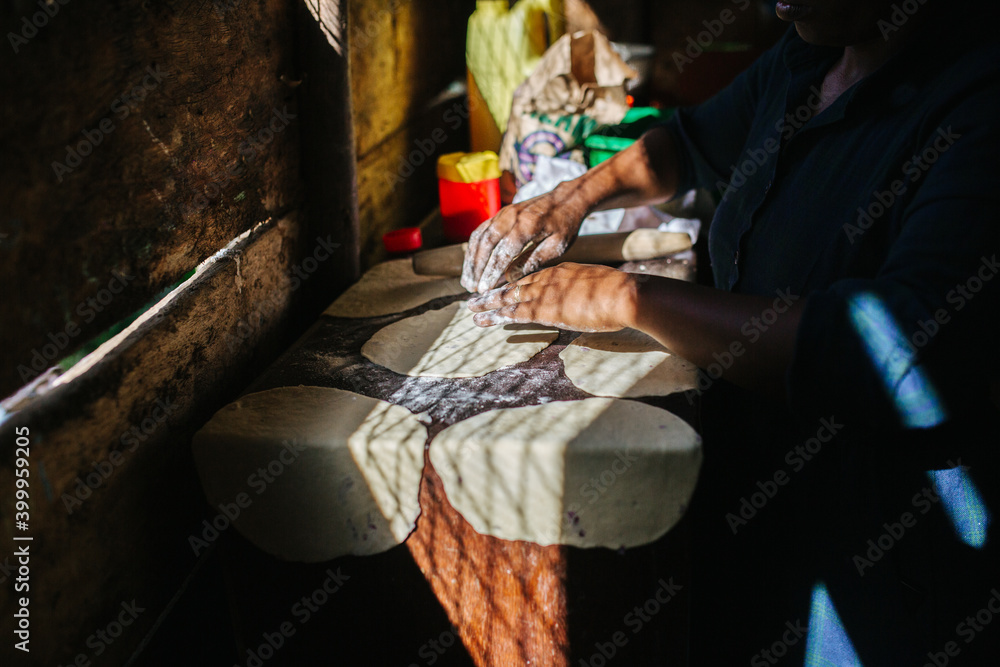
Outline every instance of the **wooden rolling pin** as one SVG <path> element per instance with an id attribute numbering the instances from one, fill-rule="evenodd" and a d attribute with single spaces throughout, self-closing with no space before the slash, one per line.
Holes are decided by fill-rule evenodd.
<path id="1" fill-rule="evenodd" d="M 690 237 L 687 233 L 664 232 L 653 229 L 640 229 L 634 231 L 580 236 L 565 254 L 551 263 L 571 262 L 597 264 L 649 260 L 692 248 Z M 414 272 L 421 275 L 461 276 L 467 245 L 463 244 L 418 252 L 413 257 Z"/>

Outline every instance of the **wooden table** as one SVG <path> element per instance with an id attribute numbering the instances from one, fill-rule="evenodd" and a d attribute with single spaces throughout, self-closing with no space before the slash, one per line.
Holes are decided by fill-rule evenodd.
<path id="1" fill-rule="evenodd" d="M 583 549 L 502 540 L 477 533 L 450 505 L 427 456 L 420 494 L 421 513 L 416 530 L 404 544 L 378 556 L 340 558 L 320 565 L 290 564 L 268 557 L 231 531 L 222 547 L 241 647 L 255 651 L 287 621 L 295 631 L 263 664 L 272 665 L 543 665 L 680 665 L 685 663 L 688 595 L 688 526 L 685 519 L 655 543 L 629 550 Z M 476 379 L 407 378 L 372 363 L 359 354 L 363 343 L 383 326 L 463 298 L 441 298 L 402 314 L 359 320 L 322 317 L 247 393 L 285 386 L 307 385 L 349 390 L 430 414 L 430 438 L 447 426 L 487 410 L 590 397 L 566 379 L 558 354 L 577 334 L 562 332 L 556 342 L 527 362 Z M 693 278 L 693 259 L 689 255 L 623 267 L 688 279 Z M 323 584 L 330 573 L 348 576 L 339 588 L 313 611 L 301 602 Z M 691 423 L 692 407 L 682 395 L 639 400 L 665 408 Z"/>

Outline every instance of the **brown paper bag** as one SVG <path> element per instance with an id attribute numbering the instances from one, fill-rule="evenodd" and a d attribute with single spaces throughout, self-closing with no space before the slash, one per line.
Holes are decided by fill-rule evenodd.
<path id="1" fill-rule="evenodd" d="M 500 153 L 500 168 L 512 174 L 518 187 L 531 180 L 537 155 L 570 157 L 597 128 L 620 123 L 628 111 L 625 83 L 638 74 L 624 63 L 604 35 L 593 30 L 563 36 L 548 49 L 536 69 L 515 91 L 509 120 Z"/>

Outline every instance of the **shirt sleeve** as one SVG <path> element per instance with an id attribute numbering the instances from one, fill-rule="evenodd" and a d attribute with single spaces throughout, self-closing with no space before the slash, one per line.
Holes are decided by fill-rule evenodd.
<path id="1" fill-rule="evenodd" d="M 805 304 L 787 379 L 787 393 L 794 414 L 830 414 L 875 428 L 929 429 L 946 423 L 962 413 L 987 407 L 991 379 L 997 377 L 996 315 L 1000 301 L 1000 159 L 1000 131 L 995 121 L 1000 85 L 994 81 L 929 123 L 924 148 L 918 155 L 936 156 L 892 233 L 887 255 L 874 278 L 841 280 L 824 290 L 810 294 Z"/>
<path id="2" fill-rule="evenodd" d="M 784 67 L 783 53 L 789 41 L 794 38 L 794 27 L 776 45 L 766 52 L 728 86 L 713 97 L 700 105 L 680 109 L 665 125 L 677 144 L 681 158 L 678 194 L 697 188 L 711 189 L 720 181 L 728 184 L 733 166 L 739 158 L 748 139 L 758 103 L 769 81 L 773 80 L 771 73 L 775 67 Z"/>

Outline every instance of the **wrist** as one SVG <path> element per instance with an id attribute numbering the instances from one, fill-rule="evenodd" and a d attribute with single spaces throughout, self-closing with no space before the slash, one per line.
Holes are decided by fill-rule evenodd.
<path id="1" fill-rule="evenodd" d="M 580 223 L 597 208 L 601 200 L 594 183 L 593 172 L 591 171 L 576 179 L 559 183 L 553 191 L 561 206 L 567 211 Z"/>
<path id="2" fill-rule="evenodd" d="M 643 311 L 643 302 L 644 286 L 648 285 L 650 276 L 642 274 L 624 273 L 624 283 L 622 291 L 620 320 L 625 327 L 641 330 L 640 316 Z"/>

